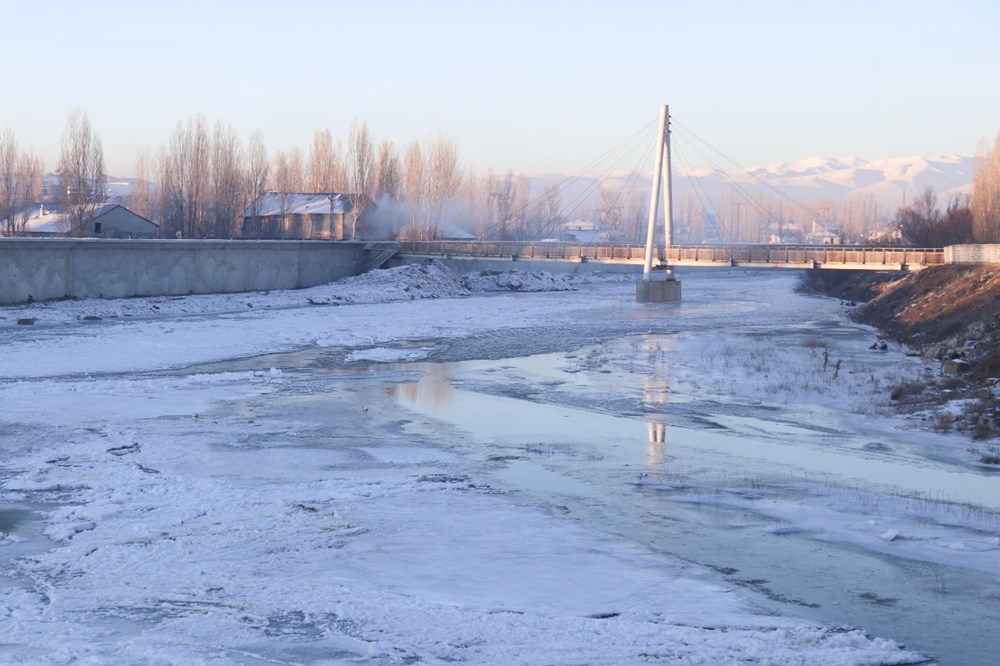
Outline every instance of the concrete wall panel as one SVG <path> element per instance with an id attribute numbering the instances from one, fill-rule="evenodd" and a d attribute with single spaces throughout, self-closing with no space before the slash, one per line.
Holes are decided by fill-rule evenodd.
<path id="1" fill-rule="evenodd" d="M 0 238 L 0 304 L 68 298 L 116 298 L 136 296 L 177 295 L 302 288 L 329 282 L 361 272 L 365 256 L 364 243 L 308 241 L 139 240 L 8 238 Z"/>
<path id="2" fill-rule="evenodd" d="M 966 264 L 1000 263 L 1000 245 L 996 244 L 969 244 L 965 245 L 957 245 L 949 246 L 944 248 L 945 256 L 945 263 Z"/>

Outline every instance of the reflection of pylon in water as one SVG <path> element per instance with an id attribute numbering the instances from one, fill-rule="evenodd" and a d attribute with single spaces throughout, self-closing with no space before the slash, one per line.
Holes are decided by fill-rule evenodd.
<path id="1" fill-rule="evenodd" d="M 665 424 L 647 421 L 648 434 L 647 455 L 647 464 L 652 465 L 658 465 L 662 463 L 665 443 Z"/>
<path id="2" fill-rule="evenodd" d="M 665 436 L 665 424 L 661 423 L 656 423 L 651 421 L 647 423 L 649 438 L 649 443 L 654 444 L 663 444 Z"/>

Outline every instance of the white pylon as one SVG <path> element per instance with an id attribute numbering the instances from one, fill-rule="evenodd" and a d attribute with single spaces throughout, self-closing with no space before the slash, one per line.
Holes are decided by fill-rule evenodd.
<path id="1" fill-rule="evenodd" d="M 670 154 L 669 106 L 664 104 L 661 108 L 656 139 L 656 152 L 649 210 L 646 246 L 645 250 L 644 281 L 650 281 L 652 276 L 654 238 L 655 234 L 655 223 L 660 201 L 661 184 L 665 174 L 666 181 L 664 192 L 664 211 L 665 245 L 668 250 L 672 244 L 672 186 Z"/>

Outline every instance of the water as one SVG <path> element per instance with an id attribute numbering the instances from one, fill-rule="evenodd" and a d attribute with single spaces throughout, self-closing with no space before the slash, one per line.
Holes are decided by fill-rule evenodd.
<path id="1" fill-rule="evenodd" d="M 301 401 L 282 404 L 284 417 L 295 419 L 295 409 L 314 410 L 330 387 L 356 404 L 394 406 L 417 416 L 401 426 L 418 441 L 459 450 L 469 475 L 598 529 L 702 566 L 718 581 L 739 588 L 761 611 L 860 627 L 876 635 L 889 637 L 950 664 L 988 664 L 1000 650 L 1000 602 L 994 550 L 965 562 L 913 538 L 888 541 L 873 537 L 867 521 L 901 520 L 905 535 L 923 528 L 951 530 L 945 537 L 980 542 L 1000 532 L 996 473 L 967 464 L 960 441 L 941 448 L 941 436 L 898 430 L 884 399 L 893 381 L 926 372 L 917 359 L 868 352 L 873 332 L 844 323 L 826 303 L 787 293 L 789 280 L 746 280 L 727 276 L 702 280 L 699 301 L 676 308 L 608 309 L 608 317 L 595 316 L 572 329 L 541 326 L 529 331 L 430 341 L 442 362 L 343 366 L 343 352 L 321 349 L 254 360 L 253 366 L 297 369 L 306 384 Z"/>
<path id="2" fill-rule="evenodd" d="M 419 381 L 395 386 L 391 392 L 399 403 L 432 419 L 470 433 L 462 449 L 498 487 L 516 490 L 536 502 L 559 508 L 575 518 L 667 554 L 707 566 L 730 584 L 743 588 L 764 611 L 865 628 L 876 635 L 891 637 L 948 663 L 987 663 L 997 652 L 998 592 L 993 575 L 945 564 L 905 559 L 825 536 L 754 510 L 752 501 L 736 508 L 713 502 L 717 490 L 794 501 L 798 491 L 786 482 L 810 478 L 832 488 L 875 489 L 893 485 L 898 496 L 940 486 L 956 501 L 974 503 L 995 500 L 995 478 L 927 460 L 875 453 L 852 444 L 851 433 L 834 449 L 817 442 L 833 428 L 818 428 L 800 415 L 774 411 L 766 421 L 754 416 L 701 415 L 726 427 L 700 427 L 689 412 L 681 425 L 664 426 L 635 415 L 620 415 L 559 403 L 569 382 L 601 404 L 615 401 L 615 390 L 630 378 L 615 370 L 600 372 L 569 380 L 590 353 L 585 349 L 574 353 L 443 364 L 406 364 L 398 369 L 425 373 Z M 606 344 L 605 349 L 632 349 L 632 338 Z"/>
<path id="3" fill-rule="evenodd" d="M 188 368 L 182 373 L 281 368 L 286 381 L 265 398 L 234 399 L 213 409 L 212 417 L 239 415 L 267 427 L 251 428 L 239 447 L 220 448 L 197 462 L 205 473 L 246 474 L 247 488 L 285 478 L 324 478 L 332 472 L 350 474 L 383 464 L 367 446 L 431 447 L 456 454 L 447 471 L 512 492 L 512 500 L 538 506 L 657 552 L 701 565 L 707 578 L 738 589 L 762 612 L 862 627 L 953 665 L 991 663 L 1000 651 L 1000 591 L 996 550 L 948 552 L 941 542 L 983 543 L 1000 533 L 996 472 L 971 465 L 959 439 L 897 429 L 882 402 L 896 376 L 921 376 L 921 363 L 897 353 L 871 354 L 872 331 L 845 323 L 830 304 L 790 293 L 790 278 L 733 273 L 684 275 L 687 301 L 679 306 L 633 308 L 630 285 L 586 293 L 524 297 L 593 302 L 574 325 L 541 323 L 532 329 L 399 343 L 399 348 L 432 347 L 434 361 L 402 364 L 344 364 L 350 349 L 312 349 Z M 0 548 L 2 558 L 45 546 L 28 506 L 0 506 L 0 526 L 25 540 Z M 901 526 L 903 538 L 883 541 L 876 534 Z M 304 449 L 323 446 L 322 467 Z"/>

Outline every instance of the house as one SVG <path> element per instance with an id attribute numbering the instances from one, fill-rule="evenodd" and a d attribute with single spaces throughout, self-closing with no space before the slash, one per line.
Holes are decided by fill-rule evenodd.
<path id="1" fill-rule="evenodd" d="M 565 242 L 590 243 L 620 243 L 625 241 L 625 236 L 621 231 L 603 228 L 596 223 L 584 220 L 576 220 L 565 223 L 558 239 Z"/>
<path id="2" fill-rule="evenodd" d="M 867 239 L 867 243 L 874 245 L 894 245 L 902 242 L 902 234 L 900 229 L 888 229 L 874 230 L 869 233 Z"/>
<path id="3" fill-rule="evenodd" d="M 98 205 L 86 227 L 77 235 L 85 237 L 112 238 L 116 239 L 131 238 L 157 238 L 159 229 L 157 224 L 141 216 L 118 204 L 112 203 Z M 53 204 L 39 204 L 26 220 L 23 232 L 24 236 L 42 237 L 72 236 L 72 224 L 69 216 Z"/>
<path id="4" fill-rule="evenodd" d="M 239 237 L 246 239 L 314 239 L 351 240 L 354 232 L 354 195 L 339 193 L 290 193 L 268 192 L 263 194 L 244 211 Z M 358 221 L 357 238 L 369 238 L 363 216 Z"/>
<path id="5" fill-rule="evenodd" d="M 812 232 L 805 234 L 804 240 L 807 244 L 816 245 L 839 245 L 842 241 L 839 234 L 829 229 L 827 224 L 813 221 L 812 226 Z"/>

